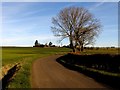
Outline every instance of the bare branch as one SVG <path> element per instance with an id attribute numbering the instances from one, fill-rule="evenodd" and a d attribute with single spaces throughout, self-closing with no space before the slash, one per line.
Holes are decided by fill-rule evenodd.
<path id="1" fill-rule="evenodd" d="M 63 39 L 68 37 L 69 38 L 71 47 L 74 47 L 73 43 L 75 42 L 81 46 L 91 44 L 93 44 L 95 40 L 95 37 L 99 35 L 99 33 L 101 26 L 99 20 L 93 17 L 93 16 L 87 9 L 78 7 L 68 7 L 70 8 L 65 8 L 62 10 L 60 12 L 57 16 L 52 19 L 52 22 L 54 26 L 52 28 L 51 26 L 52 32 L 53 32 L 55 36 L 61 37 L 61 40 L 60 41 L 64 40 Z"/>

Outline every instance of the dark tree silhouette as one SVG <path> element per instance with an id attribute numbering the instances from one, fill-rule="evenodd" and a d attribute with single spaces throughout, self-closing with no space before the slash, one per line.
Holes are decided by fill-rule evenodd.
<path id="1" fill-rule="evenodd" d="M 51 47 L 52 46 L 52 42 L 49 42 L 49 46 Z"/>
<path id="2" fill-rule="evenodd" d="M 38 40 L 35 41 L 35 46 L 39 46 Z"/>

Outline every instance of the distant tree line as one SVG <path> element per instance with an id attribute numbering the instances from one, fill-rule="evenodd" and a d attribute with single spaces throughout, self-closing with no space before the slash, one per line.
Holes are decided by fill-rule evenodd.
<path id="1" fill-rule="evenodd" d="M 116 48 L 112 46 L 113 47 L 84 47 L 84 49 L 90 50 L 94 50 L 93 49 L 95 50 L 104 49 L 110 49 L 114 48 L 112 49 Z"/>
<path id="2" fill-rule="evenodd" d="M 37 41 L 39 40 L 36 40 L 33 47 L 59 47 L 52 44 L 54 43 L 50 42 L 47 44 L 48 43 L 44 44 L 41 44 Z M 106 49 L 116 49 L 114 48 L 119 49 L 114 46 L 110 46 L 112 47 L 83 47 L 83 49 L 88 50 L 93 50 Z M 60 46 L 66 48 L 71 48 L 70 45 L 71 44 L 67 45 Z M 80 47 L 76 48 L 79 49 L 79 48 Z"/>
<path id="3" fill-rule="evenodd" d="M 54 46 L 52 42 L 50 42 L 47 44 L 48 43 L 44 44 L 41 44 L 37 41 L 39 40 L 36 40 L 33 47 L 56 47 L 55 44 Z"/>
<path id="4" fill-rule="evenodd" d="M 93 50 L 106 49 L 119 49 L 116 47 L 112 46 L 110 47 L 84 47 L 85 50 Z M 70 45 L 65 45 L 61 47 L 70 48 Z"/>

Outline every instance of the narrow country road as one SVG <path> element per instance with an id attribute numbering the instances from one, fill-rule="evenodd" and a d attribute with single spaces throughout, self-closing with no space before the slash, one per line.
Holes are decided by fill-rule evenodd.
<path id="1" fill-rule="evenodd" d="M 37 60 L 33 63 L 32 72 L 32 88 L 106 88 L 106 87 L 99 83 L 95 81 L 95 80 L 84 75 L 75 71 L 70 70 L 64 67 L 60 64 L 56 62 L 56 58 L 60 57 L 60 55 L 55 55 L 51 56 Z"/>

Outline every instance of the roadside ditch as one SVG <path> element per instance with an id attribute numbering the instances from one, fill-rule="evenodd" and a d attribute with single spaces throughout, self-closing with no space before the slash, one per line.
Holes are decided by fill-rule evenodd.
<path id="1" fill-rule="evenodd" d="M 17 71 L 21 68 L 21 64 L 19 63 L 15 63 L 17 64 L 11 64 L 4 66 L 0 69 L 1 70 L 0 79 L 0 83 L 2 80 L 2 89 L 5 90 L 9 83 L 12 79 Z"/>

